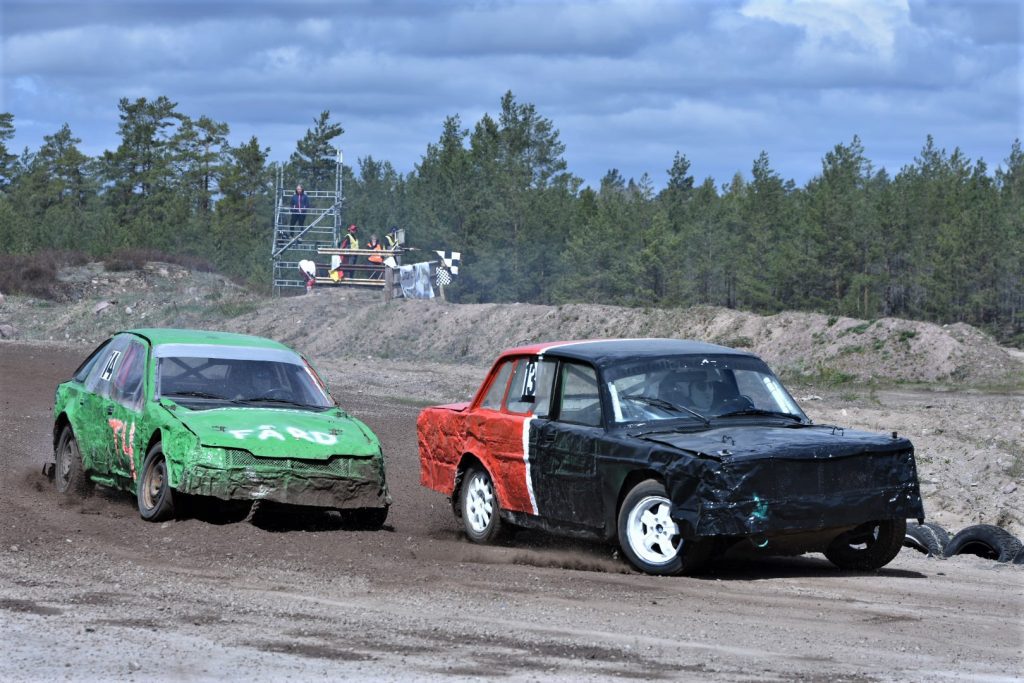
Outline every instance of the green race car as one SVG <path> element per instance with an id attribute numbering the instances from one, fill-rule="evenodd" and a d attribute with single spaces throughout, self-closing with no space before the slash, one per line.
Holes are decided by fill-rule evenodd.
<path id="1" fill-rule="evenodd" d="M 308 360 L 285 345 L 259 337 L 227 333 L 170 329 L 138 329 L 117 333 L 94 350 L 69 380 L 57 386 L 54 410 L 54 479 L 59 492 L 86 492 L 93 482 L 135 493 L 142 519 L 158 521 L 173 517 L 177 493 L 227 500 L 264 501 L 349 511 L 364 525 L 376 529 L 385 523 L 390 503 L 380 442 L 367 426 L 339 408 Z"/>

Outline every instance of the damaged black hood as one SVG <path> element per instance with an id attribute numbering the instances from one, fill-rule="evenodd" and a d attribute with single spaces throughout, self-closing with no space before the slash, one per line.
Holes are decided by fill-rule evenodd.
<path id="1" fill-rule="evenodd" d="M 796 424 L 791 426 L 739 425 L 721 426 L 698 432 L 688 431 L 658 432 L 638 435 L 642 440 L 679 449 L 697 456 L 725 462 L 781 457 L 791 459 L 841 458 L 869 452 L 881 454 L 912 450 L 912 443 L 906 439 L 830 426 L 816 426 Z"/>
<path id="2" fill-rule="evenodd" d="M 908 439 L 828 426 L 779 425 L 725 425 L 698 432 L 657 432 L 634 436 L 679 455 L 668 458 L 664 470 L 667 488 L 673 504 L 672 514 L 685 537 L 716 536 L 741 536 L 853 526 L 871 520 L 924 518 L 917 477 L 913 445 Z"/>

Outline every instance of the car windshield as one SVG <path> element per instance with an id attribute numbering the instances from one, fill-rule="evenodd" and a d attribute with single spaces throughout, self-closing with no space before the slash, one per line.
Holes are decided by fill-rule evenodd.
<path id="1" fill-rule="evenodd" d="M 257 352 L 246 352 L 247 358 L 223 357 L 220 351 L 205 355 L 164 355 L 158 357 L 156 397 L 170 399 L 194 409 L 222 407 L 224 403 L 256 407 L 296 407 L 319 410 L 332 407 L 333 403 L 308 365 L 298 355 L 281 353 L 269 354 Z"/>
<path id="2" fill-rule="evenodd" d="M 633 359 L 604 369 L 604 376 L 611 401 L 613 423 L 630 423 L 680 419 L 699 422 L 721 417 L 740 416 L 771 416 L 803 423 L 809 420 L 765 363 L 756 357 L 724 355 L 680 355 L 649 359 Z"/>

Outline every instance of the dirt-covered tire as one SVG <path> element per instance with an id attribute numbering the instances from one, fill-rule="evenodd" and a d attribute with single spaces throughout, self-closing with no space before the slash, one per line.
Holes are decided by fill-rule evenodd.
<path id="1" fill-rule="evenodd" d="M 922 524 L 908 521 L 903 546 L 908 547 L 931 557 L 943 558 L 945 549 L 950 539 L 949 533 L 937 524 L 926 522 Z"/>
<path id="2" fill-rule="evenodd" d="M 667 497 L 664 485 L 660 481 L 649 479 L 639 483 L 627 493 L 619 510 L 617 525 L 619 543 L 625 557 L 637 569 L 645 573 L 656 575 L 675 575 L 694 572 L 707 560 L 710 548 L 709 541 L 697 542 L 682 539 L 677 525 L 670 517 L 671 502 Z"/>
<path id="3" fill-rule="evenodd" d="M 1011 533 L 995 525 L 978 524 L 964 528 L 954 536 L 945 547 L 945 556 L 950 557 L 962 554 L 971 554 L 999 562 L 1012 562 L 1022 546 L 1021 541 Z"/>
<path id="4" fill-rule="evenodd" d="M 54 477 L 55 486 L 60 493 L 84 496 L 89 494 L 92 488 L 92 483 L 86 474 L 78 445 L 71 426 L 67 425 L 63 429 L 58 440 L 54 454 L 55 458 Z"/>
<path id="5" fill-rule="evenodd" d="M 461 484 L 459 495 L 459 509 L 466 534 L 471 541 L 478 543 L 489 543 L 497 541 L 502 535 L 504 530 L 500 514 L 500 504 L 493 481 L 486 470 L 477 466 L 472 466 L 466 471 Z"/>
<path id="6" fill-rule="evenodd" d="M 893 519 L 865 523 L 836 537 L 825 550 L 825 556 L 838 567 L 845 570 L 868 571 L 881 568 L 893 560 L 902 548 L 907 528 L 906 519 Z"/>
<path id="7" fill-rule="evenodd" d="M 1016 554 L 1013 559 L 1013 564 L 1018 565 L 1024 565 L 1024 547 L 1022 547 Z"/>
<path id="8" fill-rule="evenodd" d="M 342 521 L 343 525 L 349 528 L 361 530 L 380 530 L 384 525 L 387 519 L 389 512 L 389 506 L 378 508 L 370 508 L 344 509 L 338 510 Z"/>
<path id="9" fill-rule="evenodd" d="M 137 486 L 137 499 L 140 515 L 144 520 L 154 522 L 163 521 L 172 517 L 174 513 L 174 496 L 169 483 L 166 460 L 160 443 L 156 443 L 150 449 L 144 462 Z"/>

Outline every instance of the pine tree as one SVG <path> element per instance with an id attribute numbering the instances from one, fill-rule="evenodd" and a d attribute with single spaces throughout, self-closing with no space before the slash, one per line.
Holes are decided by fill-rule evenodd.
<path id="1" fill-rule="evenodd" d="M 298 141 L 296 150 L 290 157 L 286 177 L 292 179 L 290 185 L 303 184 L 307 190 L 326 191 L 335 191 L 336 163 L 338 152 L 333 140 L 345 133 L 340 123 L 330 123 L 330 111 L 324 110 L 314 122 L 313 128 L 308 129 L 304 137 Z"/>

